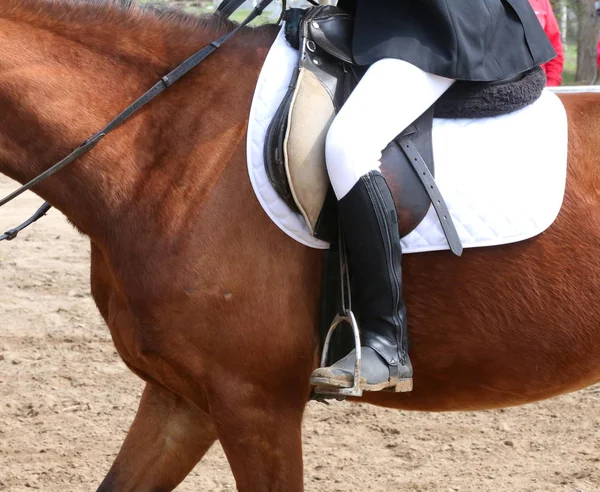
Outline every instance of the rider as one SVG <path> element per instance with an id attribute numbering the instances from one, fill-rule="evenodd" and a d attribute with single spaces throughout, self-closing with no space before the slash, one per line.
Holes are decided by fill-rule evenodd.
<path id="1" fill-rule="evenodd" d="M 497 81 L 524 72 L 553 58 L 556 54 L 527 0 L 340 0 L 338 6 L 355 14 L 353 52 L 356 63 L 370 67 L 331 125 L 327 138 L 326 157 L 329 176 L 339 203 L 339 212 L 344 233 L 362 336 L 361 388 L 373 391 L 389 388 L 396 391 L 410 391 L 412 387 L 412 366 L 408 355 L 406 310 L 402 295 L 401 268 L 401 248 L 395 203 L 384 177 L 379 171 L 382 151 L 388 144 L 429 107 L 456 81 Z M 355 356 L 355 350 L 329 367 L 317 369 L 310 377 L 313 385 L 336 387 L 352 387 Z"/>

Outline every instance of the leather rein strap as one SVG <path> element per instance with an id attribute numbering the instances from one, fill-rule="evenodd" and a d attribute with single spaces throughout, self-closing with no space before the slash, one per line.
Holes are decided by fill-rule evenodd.
<path id="1" fill-rule="evenodd" d="M 115 118 L 104 128 L 85 141 L 71 153 L 47 170 L 4 198 L 0 200 L 0 207 L 6 204 L 41 182 L 59 171 L 82 155 L 87 153 L 99 143 L 105 136 L 123 123 L 130 117 L 185 75 L 213 53 L 231 37 L 257 17 L 261 15 L 266 7 L 274 0 L 262 0 L 253 10 L 248 17 L 241 22 L 235 29 L 214 41 L 194 54 L 165 76 Z M 48 203 L 44 203 L 32 217 L 22 224 L 0 236 L 0 241 L 15 239 L 20 231 L 24 229 L 45 215 L 51 207 Z M 215 12 L 228 18 L 244 2 L 239 0 L 224 0 Z"/>
<path id="2" fill-rule="evenodd" d="M 6 240 L 10 241 L 16 238 L 19 232 L 26 228 L 44 216 L 52 207 L 46 201 L 29 219 L 20 225 L 16 227 L 5 232 L 4 234 L 0 235 L 0 241 Z"/>

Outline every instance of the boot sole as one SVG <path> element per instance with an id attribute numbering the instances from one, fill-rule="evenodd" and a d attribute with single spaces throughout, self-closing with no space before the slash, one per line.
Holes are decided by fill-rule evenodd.
<path id="1" fill-rule="evenodd" d="M 372 391 L 401 392 L 409 392 L 413 390 L 413 382 L 412 378 L 408 379 L 400 379 L 395 383 L 390 382 L 386 382 L 372 385 L 365 382 L 361 380 L 359 386 L 362 390 L 367 391 Z"/>
<path id="2" fill-rule="evenodd" d="M 311 377 L 310 381 L 312 386 L 322 387 L 345 388 L 350 388 L 354 385 L 352 379 L 339 379 L 334 377 L 328 378 L 330 377 L 321 376 L 323 377 Z M 364 381 L 361 377 L 361 385 Z"/>
<path id="3" fill-rule="evenodd" d="M 359 388 L 365 391 L 376 391 L 399 392 L 409 392 L 413 390 L 413 382 L 412 378 L 400 379 L 395 383 L 388 381 L 376 384 L 367 384 L 365 379 L 361 377 L 359 384 Z M 343 388 L 351 388 L 353 385 L 353 380 L 322 377 L 311 378 L 311 384 L 318 387 Z"/>

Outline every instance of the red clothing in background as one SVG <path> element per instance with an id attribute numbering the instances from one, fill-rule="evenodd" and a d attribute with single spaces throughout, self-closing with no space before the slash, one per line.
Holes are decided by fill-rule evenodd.
<path id="1" fill-rule="evenodd" d="M 562 80 L 562 74 L 564 63 L 564 54 L 558 24 L 549 0 L 529 0 L 541 24 L 556 52 L 557 56 L 542 66 L 547 76 L 547 85 L 552 86 L 557 86 L 561 84 Z"/>

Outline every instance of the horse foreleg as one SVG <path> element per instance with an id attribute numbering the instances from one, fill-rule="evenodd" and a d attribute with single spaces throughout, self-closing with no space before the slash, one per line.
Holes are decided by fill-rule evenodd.
<path id="1" fill-rule="evenodd" d="M 100 486 L 97 492 L 132 491 L 166 491 L 174 489 L 189 473 L 215 441 L 216 433 L 209 416 L 187 401 L 171 392 L 148 382 L 142 396 L 137 414 L 120 451 L 108 474 Z"/>
<path id="2" fill-rule="evenodd" d="M 303 488 L 303 470 L 301 429 L 304 401 L 298 401 L 297 405 L 291 404 L 289 395 L 257 395 L 253 392 L 240 392 L 238 387 L 222 397 L 216 402 L 211 400 L 211 411 L 220 441 L 227 457 L 240 492 L 301 492 Z M 297 395 L 293 395 L 292 400 L 298 400 Z"/>

